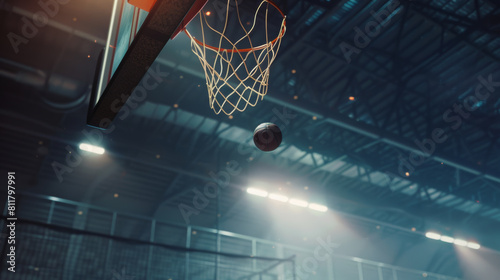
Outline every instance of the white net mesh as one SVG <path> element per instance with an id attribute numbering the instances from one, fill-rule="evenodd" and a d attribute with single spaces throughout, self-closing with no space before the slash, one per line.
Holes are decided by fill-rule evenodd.
<path id="1" fill-rule="evenodd" d="M 222 112 L 230 116 L 236 111 L 242 112 L 249 106 L 254 106 L 267 94 L 270 68 L 276 57 L 286 30 L 285 17 L 273 2 L 266 0 L 262 0 L 257 9 L 252 23 L 250 20 L 243 24 L 238 6 L 230 3 L 236 0 L 227 0 L 226 16 L 223 28 L 216 29 L 206 20 L 206 14 L 200 11 L 201 40 L 196 39 L 186 30 L 186 34 L 191 38 L 191 46 L 193 51 L 199 59 L 204 70 L 209 97 L 209 104 L 216 114 Z M 269 34 L 268 17 L 271 8 L 279 11 L 283 17 L 279 31 L 275 34 Z M 231 6 L 236 7 L 231 13 L 236 13 L 238 25 L 231 23 L 230 28 L 241 28 L 241 35 L 235 40 L 230 40 L 227 36 L 228 25 Z M 265 44 L 255 47 L 251 38 L 257 31 L 257 21 L 263 21 L 263 27 L 258 30 L 260 32 L 264 31 Z M 206 38 L 205 31 L 215 34 L 219 44 L 214 47 L 205 42 Z M 249 47 L 241 48 L 242 43 Z M 229 47 L 223 49 L 223 45 Z"/>

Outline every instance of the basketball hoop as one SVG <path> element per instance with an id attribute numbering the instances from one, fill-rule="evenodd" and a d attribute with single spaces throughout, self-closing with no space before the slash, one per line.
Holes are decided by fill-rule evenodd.
<path id="1" fill-rule="evenodd" d="M 243 112 L 249 105 L 253 107 L 267 94 L 270 68 L 276 57 L 286 30 L 286 17 L 279 7 L 270 0 L 262 0 L 255 12 L 253 19 L 246 22 L 250 29 L 246 29 L 242 21 L 236 0 L 227 0 L 225 21 L 223 27 L 217 29 L 207 21 L 207 14 L 200 12 L 201 39 L 199 40 L 184 28 L 185 33 L 191 40 L 191 49 L 199 59 L 204 70 L 209 97 L 209 104 L 216 114 L 222 112 L 230 116 L 236 111 Z M 235 40 L 230 40 L 227 35 L 231 2 L 236 2 L 235 11 L 239 25 L 233 24 L 230 28 L 240 28 L 241 35 Z M 280 26 L 276 36 L 269 36 L 268 24 L 269 6 L 278 11 L 282 18 Z M 256 34 L 256 23 L 263 18 L 264 22 L 265 43 L 255 47 L 251 37 Z M 205 32 L 210 32 L 218 41 L 217 46 L 208 45 Z M 258 17 L 259 13 L 264 13 L 263 17 Z M 245 43 L 247 47 L 240 47 Z M 223 48 L 223 43 L 228 46 Z"/>

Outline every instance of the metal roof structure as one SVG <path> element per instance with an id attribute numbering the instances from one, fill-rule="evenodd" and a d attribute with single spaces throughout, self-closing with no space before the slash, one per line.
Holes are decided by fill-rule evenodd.
<path id="1" fill-rule="evenodd" d="M 132 105 L 114 122 L 112 131 L 101 131 L 85 126 L 88 101 L 97 56 L 104 44 L 111 1 L 87 0 L 85 4 L 72 1 L 63 5 L 44 27 L 36 28 L 32 37 L 14 47 L 6 37 L 9 32 L 26 33 L 23 18 L 31 18 L 40 8 L 36 3 L 0 2 L 3 39 L 0 50 L 1 125 L 0 146 L 2 172 L 16 171 L 22 193 L 50 196 L 176 223 L 185 223 L 179 205 L 193 205 L 194 189 L 201 191 L 215 178 L 228 185 L 200 211 L 190 217 L 190 223 L 200 227 L 216 228 L 256 237 L 297 243 L 298 237 L 291 234 L 284 238 L 280 228 L 268 226 L 277 223 L 260 202 L 248 200 L 247 187 L 253 184 L 268 184 L 270 191 L 282 190 L 325 205 L 339 216 L 352 221 L 352 226 L 366 238 L 388 245 L 386 255 L 377 260 L 380 249 L 365 249 L 349 243 L 347 237 L 339 237 L 339 253 L 464 278 L 452 246 L 429 245 L 423 234 L 430 230 L 474 240 L 492 252 L 500 250 L 500 63 L 500 3 L 491 0 L 375 1 L 347 0 L 297 0 L 277 1 L 287 14 L 287 31 L 276 62 L 272 65 L 269 93 L 258 106 L 232 116 L 216 115 L 208 108 L 204 75 L 197 59 L 189 49 L 189 39 L 182 35 L 167 44 L 153 66 L 160 79 L 159 86 L 148 92 L 144 101 Z M 261 153 L 253 146 L 252 135 L 256 126 L 265 121 L 275 122 L 283 130 L 284 141 L 273 153 Z M 77 149 L 81 141 L 90 141 L 106 148 L 106 154 L 101 157 L 88 156 Z M 313 228 L 296 234 L 314 234 Z"/>

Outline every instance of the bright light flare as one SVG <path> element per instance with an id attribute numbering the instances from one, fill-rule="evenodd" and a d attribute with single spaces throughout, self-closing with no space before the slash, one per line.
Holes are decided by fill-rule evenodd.
<path id="1" fill-rule="evenodd" d="M 481 246 L 477 243 L 473 242 L 468 242 L 467 245 L 467 247 L 474 249 L 480 249 Z"/>
<path id="2" fill-rule="evenodd" d="M 316 211 L 323 212 L 327 212 L 328 208 L 326 206 L 318 204 L 312 203 L 310 205 L 309 203 L 309 208 Z"/>
<path id="3" fill-rule="evenodd" d="M 278 194 L 274 193 L 271 193 L 269 196 L 269 198 L 277 201 L 283 202 L 287 202 L 289 199 L 289 198 L 283 195 Z"/>
<path id="4" fill-rule="evenodd" d="M 447 243 L 454 243 L 455 239 L 453 237 L 445 236 L 441 236 L 440 240 Z"/>
<path id="5" fill-rule="evenodd" d="M 427 238 L 436 240 L 440 240 L 441 236 L 440 234 L 433 232 L 427 232 L 425 235 Z"/>
<path id="6" fill-rule="evenodd" d="M 473 242 L 467 242 L 466 240 L 455 238 L 448 236 L 441 235 L 437 233 L 433 232 L 427 232 L 425 235 L 426 237 L 431 239 L 438 240 L 448 243 L 451 243 L 456 245 L 470 248 L 478 250 L 481 246 L 477 243 Z"/>
<path id="7" fill-rule="evenodd" d="M 104 148 L 88 144 L 84 143 L 81 143 L 79 146 L 80 149 L 85 151 L 101 155 L 104 154 L 105 150 Z"/>
<path id="8" fill-rule="evenodd" d="M 255 188 L 247 188 L 247 193 L 258 196 L 262 197 L 266 197 L 268 196 L 268 192 L 267 191 Z"/>
<path id="9" fill-rule="evenodd" d="M 292 199 L 289 200 L 289 203 L 296 206 L 302 207 L 306 207 L 308 206 L 308 202 L 306 201 L 292 198 Z"/>
<path id="10" fill-rule="evenodd" d="M 459 246 L 467 246 L 467 241 L 460 239 L 455 239 L 454 244 L 458 245 Z"/>

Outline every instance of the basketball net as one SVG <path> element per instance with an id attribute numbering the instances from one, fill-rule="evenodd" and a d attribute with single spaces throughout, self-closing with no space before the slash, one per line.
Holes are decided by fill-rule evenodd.
<path id="1" fill-rule="evenodd" d="M 262 0 L 257 9 L 253 18 L 253 22 L 248 21 L 246 29 L 241 19 L 237 3 L 235 8 L 239 26 L 232 24 L 230 28 L 240 28 L 243 35 L 235 40 L 231 40 L 225 35 L 228 26 L 231 0 L 227 0 L 226 16 L 224 26 L 218 30 L 208 23 L 206 15 L 200 11 L 201 41 L 197 39 L 186 30 L 185 32 L 191 40 L 191 49 L 199 59 L 204 70 L 208 92 L 210 108 L 217 114 L 224 113 L 231 116 L 235 111 L 243 112 L 249 106 L 254 107 L 267 93 L 270 72 L 270 68 L 276 57 L 286 30 L 285 16 L 275 3 L 269 0 Z M 254 31 L 260 10 L 264 8 L 265 44 L 255 47 L 251 37 Z M 277 35 L 270 37 L 268 30 L 268 17 L 270 5 L 279 11 L 283 18 Z M 206 43 L 205 32 L 214 32 L 218 40 L 218 45 L 214 47 Z M 236 46 L 242 42 L 250 47 L 240 49 Z M 231 47 L 223 49 L 223 43 Z"/>

